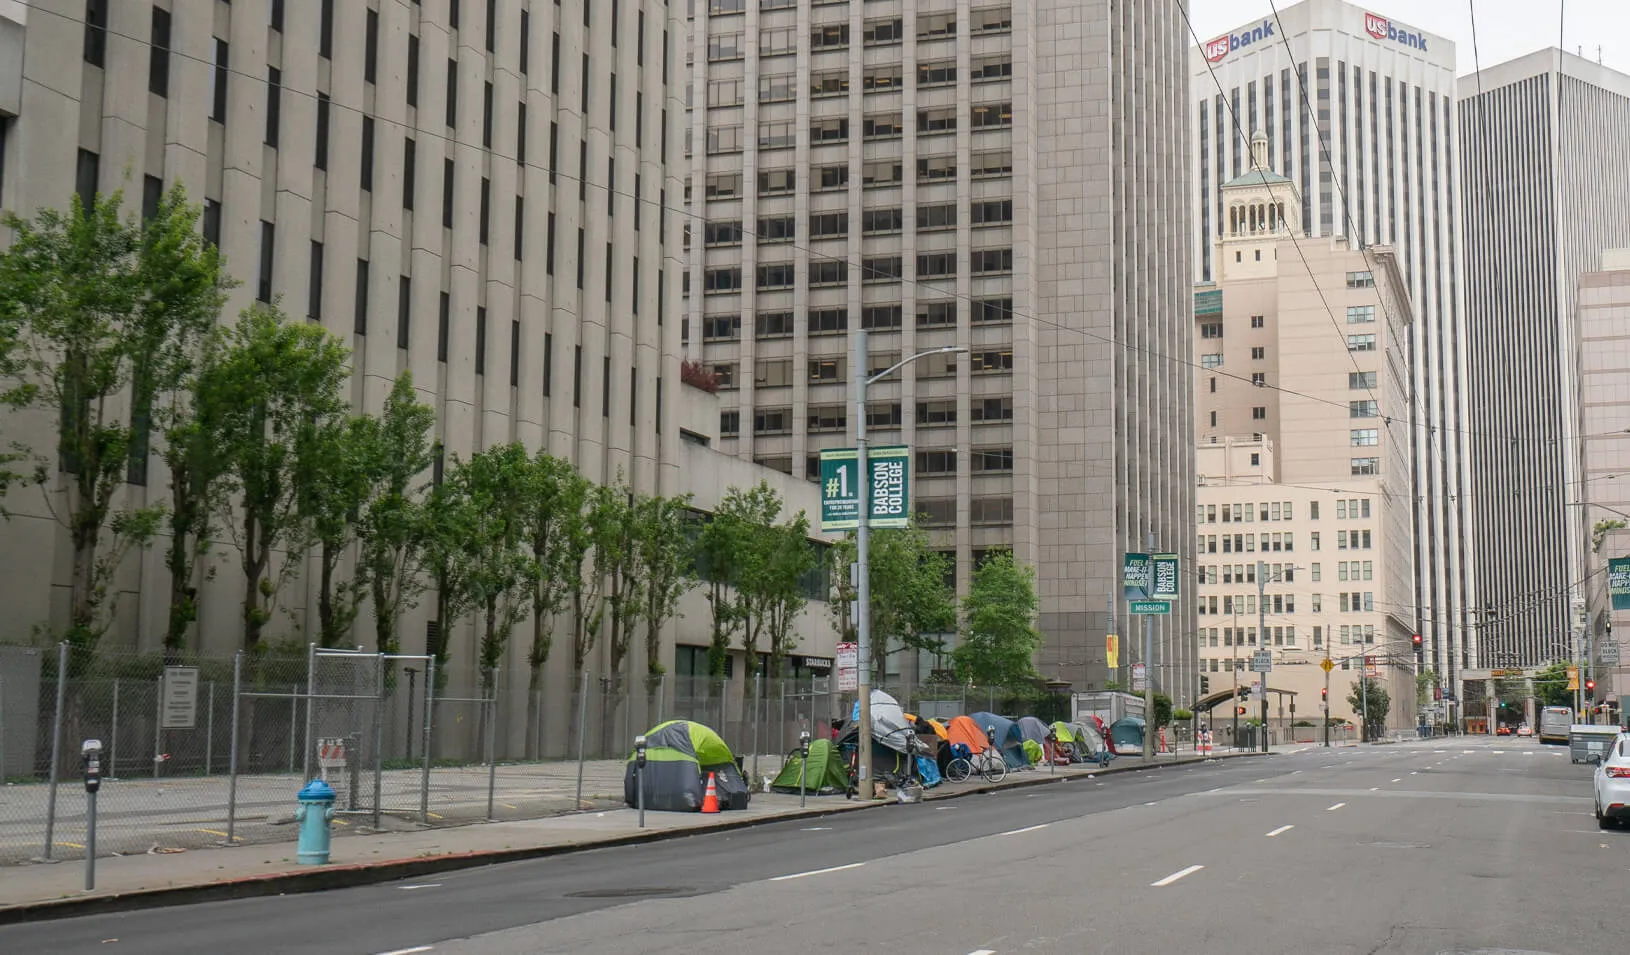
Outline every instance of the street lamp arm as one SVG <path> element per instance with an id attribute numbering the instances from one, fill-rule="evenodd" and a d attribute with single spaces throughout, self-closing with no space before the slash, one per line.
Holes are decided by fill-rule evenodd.
<path id="1" fill-rule="evenodd" d="M 867 378 L 865 383 L 868 387 L 903 367 L 911 363 L 933 355 L 956 353 L 968 353 L 970 349 L 959 346 L 944 346 L 939 348 L 931 349 L 914 354 Z"/>
<path id="2" fill-rule="evenodd" d="M 1612 513 L 1628 519 L 1630 519 L 1630 513 L 1613 507 L 1598 503 L 1592 502 L 1569 502 L 1567 506 L 1580 507 L 1592 507 Z"/>

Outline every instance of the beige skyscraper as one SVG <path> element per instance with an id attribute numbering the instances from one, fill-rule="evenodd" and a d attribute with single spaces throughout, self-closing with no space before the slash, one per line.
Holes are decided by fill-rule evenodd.
<path id="1" fill-rule="evenodd" d="M 1288 733 L 1294 720 L 1317 720 L 1326 677 L 1318 664 L 1328 656 L 1335 665 L 1328 682 L 1332 715 L 1352 717 L 1348 693 L 1365 661 L 1390 689 L 1393 726 L 1414 725 L 1414 662 L 1412 618 L 1412 487 L 1408 406 L 1409 330 L 1413 317 L 1402 276 L 1390 248 L 1354 251 L 1338 238 L 1307 236 L 1301 226 L 1301 202 L 1297 185 L 1270 168 L 1269 139 L 1260 132 L 1253 137 L 1251 170 L 1221 185 L 1223 228 L 1213 251 L 1217 281 L 1196 287 L 1197 422 L 1200 671 L 1214 699 L 1238 685 L 1248 688 L 1257 675 L 1244 670 L 1257 649 L 1271 651 L 1270 717 Z M 1233 703 L 1221 702 L 1211 716 L 1214 726 L 1227 725 Z"/>
<path id="2" fill-rule="evenodd" d="M 816 477 L 820 449 L 853 445 L 849 332 L 870 331 L 870 372 L 927 348 L 958 344 L 970 354 L 935 357 L 873 387 L 867 425 L 873 442 L 913 448 L 914 503 L 938 546 L 955 556 L 960 590 L 983 554 L 1007 547 L 1038 569 L 1045 646 L 1038 661 L 1043 676 L 1100 686 L 1123 549 L 1141 550 L 1152 532 L 1159 547 L 1189 551 L 1192 480 L 1187 162 L 1185 27 L 1177 4 L 982 0 L 711 0 L 694 8 L 688 146 L 693 156 L 686 354 L 704 363 L 721 383 L 723 448 L 800 477 Z M 1193 667 L 1187 602 L 1161 626 L 1162 685 L 1186 700 Z M 890 660 L 889 671 L 905 681 L 926 677 L 936 660 Z"/>

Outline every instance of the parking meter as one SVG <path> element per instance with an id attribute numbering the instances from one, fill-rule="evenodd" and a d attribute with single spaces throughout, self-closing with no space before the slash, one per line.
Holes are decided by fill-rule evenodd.
<path id="1" fill-rule="evenodd" d="M 987 725 L 986 729 L 986 733 L 989 744 L 993 747 L 996 745 L 996 732 L 994 726 Z"/>
<path id="2" fill-rule="evenodd" d="M 100 763 L 102 752 L 102 745 L 99 740 L 89 739 L 82 743 L 82 759 L 84 766 L 84 783 L 87 793 L 95 793 L 99 790 L 101 778 Z"/>
<path id="3" fill-rule="evenodd" d="M 83 741 L 81 751 L 84 775 L 84 783 L 87 794 L 86 880 L 85 887 L 87 891 L 94 889 L 95 880 L 97 797 L 101 780 L 100 764 L 103 748 L 100 740 L 88 739 Z"/>
<path id="4" fill-rule="evenodd" d="M 801 759 L 800 774 L 800 804 L 802 808 L 807 806 L 806 781 L 811 738 L 810 732 L 806 729 L 800 731 L 799 744 Z"/>
<path id="5" fill-rule="evenodd" d="M 639 827 L 643 829 L 645 820 L 645 788 L 643 782 L 643 772 L 647 762 L 647 740 L 644 735 L 640 735 L 634 740 L 635 756 L 635 779 L 637 795 L 637 801 L 640 815 L 639 822 Z"/>

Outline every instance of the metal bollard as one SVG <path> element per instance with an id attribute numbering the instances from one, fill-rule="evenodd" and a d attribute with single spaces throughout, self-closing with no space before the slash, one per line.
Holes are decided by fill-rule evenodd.
<path id="1" fill-rule="evenodd" d="M 102 745 L 98 739 L 83 740 L 81 754 L 84 767 L 84 783 L 87 796 L 87 817 L 85 889 L 90 892 L 95 886 L 97 801 L 101 773 L 100 764 Z"/>
<path id="2" fill-rule="evenodd" d="M 637 795 L 637 803 L 639 814 L 639 828 L 643 829 L 645 825 L 645 788 L 643 782 L 643 773 L 647 760 L 647 738 L 642 735 L 636 737 L 634 742 L 635 754 L 635 780 Z"/>

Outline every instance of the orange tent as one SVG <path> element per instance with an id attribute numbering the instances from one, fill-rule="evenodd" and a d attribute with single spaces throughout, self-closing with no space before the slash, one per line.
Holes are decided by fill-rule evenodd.
<path id="1" fill-rule="evenodd" d="M 984 751 L 989 745 L 986 735 L 970 717 L 964 715 L 953 718 L 947 725 L 947 741 L 951 744 L 961 743 L 967 746 L 971 753 L 978 754 Z"/>

